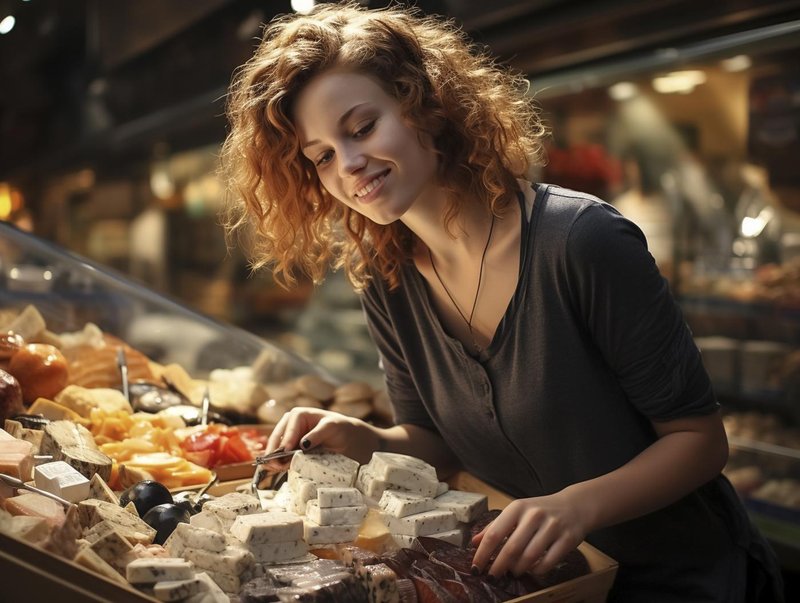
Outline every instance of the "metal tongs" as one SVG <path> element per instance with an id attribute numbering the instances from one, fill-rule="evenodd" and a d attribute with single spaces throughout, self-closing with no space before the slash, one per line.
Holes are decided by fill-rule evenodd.
<path id="1" fill-rule="evenodd" d="M 9 486 L 14 488 L 27 490 L 41 495 L 56 501 L 63 505 L 66 509 L 73 505 L 73 503 L 67 500 L 49 492 L 30 485 L 15 477 L 0 472 L 0 479 Z"/>
<path id="2" fill-rule="evenodd" d="M 120 371 L 122 387 L 122 392 L 126 399 L 130 403 L 129 379 L 128 374 L 128 368 L 125 350 L 124 347 L 120 346 L 117 352 L 117 363 L 119 371 Z"/>
<path id="3" fill-rule="evenodd" d="M 285 462 L 277 463 L 272 462 L 292 457 L 298 450 L 286 450 L 282 447 L 269 454 L 256 457 L 251 465 L 256 467 L 250 486 L 251 491 L 254 495 L 258 495 L 258 491 L 267 477 L 272 476 L 272 481 L 266 486 L 274 488 L 281 475 L 285 474 L 286 468 Z"/>

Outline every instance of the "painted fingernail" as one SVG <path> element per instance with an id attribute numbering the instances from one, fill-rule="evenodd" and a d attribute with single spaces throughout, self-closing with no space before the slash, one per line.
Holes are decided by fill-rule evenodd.
<path id="1" fill-rule="evenodd" d="M 302 440 L 301 444 L 304 449 L 308 449 L 311 445 L 311 443 L 310 439 L 306 438 Z"/>
<path id="2" fill-rule="evenodd" d="M 472 575 L 475 576 L 479 575 L 480 571 L 478 567 L 478 566 L 473 564 L 470 570 Z"/>

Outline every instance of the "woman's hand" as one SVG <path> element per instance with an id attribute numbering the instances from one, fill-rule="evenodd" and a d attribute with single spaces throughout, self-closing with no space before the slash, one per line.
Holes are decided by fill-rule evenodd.
<path id="1" fill-rule="evenodd" d="M 270 453 L 281 447 L 287 450 L 300 448 L 304 450 L 320 447 L 333 452 L 341 453 L 362 463 L 368 462 L 372 453 L 379 445 L 379 437 L 376 431 L 363 421 L 334 412 L 315 408 L 297 407 L 285 413 L 275 427 L 267 443 L 266 453 Z"/>
<path id="2" fill-rule="evenodd" d="M 482 572 L 494 551 L 500 549 L 490 568 L 489 574 L 499 577 L 509 572 L 519 575 L 527 571 L 542 574 L 550 570 L 572 550 L 582 542 L 586 534 L 586 523 L 577 507 L 570 502 L 563 492 L 554 495 L 516 500 L 509 504 L 496 519 L 472 539 L 472 545 L 479 545 L 472 563 Z"/>

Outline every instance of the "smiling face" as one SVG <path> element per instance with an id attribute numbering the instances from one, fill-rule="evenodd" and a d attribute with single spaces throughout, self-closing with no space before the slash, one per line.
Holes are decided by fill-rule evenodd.
<path id="1" fill-rule="evenodd" d="M 294 107 L 294 120 L 304 155 L 314 164 L 322 186 L 336 199 L 378 224 L 389 224 L 403 217 L 419 198 L 435 199 L 443 195 L 437 184 L 437 156 L 432 147 L 423 145 L 416 130 L 407 125 L 403 117 L 400 103 L 384 91 L 373 78 L 359 73 L 333 70 L 315 76 L 299 94 Z"/>

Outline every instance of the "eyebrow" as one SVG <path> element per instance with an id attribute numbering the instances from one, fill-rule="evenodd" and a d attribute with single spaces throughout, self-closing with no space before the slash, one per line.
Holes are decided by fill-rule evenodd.
<path id="1" fill-rule="evenodd" d="M 337 125 L 340 126 L 352 115 L 355 110 L 367 104 L 366 102 L 362 102 L 355 105 L 346 111 L 338 120 Z M 304 150 L 308 147 L 318 144 L 320 144 L 320 140 L 313 140 L 309 141 L 302 145 L 301 149 Z"/>

